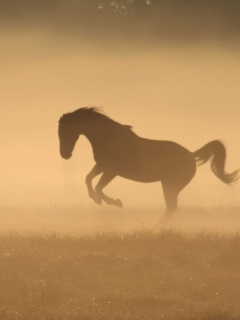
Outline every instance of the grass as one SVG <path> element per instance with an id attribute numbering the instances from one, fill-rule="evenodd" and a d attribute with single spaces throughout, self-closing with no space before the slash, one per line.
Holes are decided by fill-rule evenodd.
<path id="1" fill-rule="evenodd" d="M 110 232 L 101 232 L 89 235 L 72 236 L 68 233 L 64 235 L 58 233 L 44 234 L 20 234 L 16 232 L 0 234 L 0 319 L 68 320 L 139 319 L 153 320 L 166 319 L 199 319 L 203 320 L 240 319 L 240 233 L 197 232 L 189 233 L 185 231 L 178 231 L 169 229 L 157 232 L 146 230 L 116 233 Z"/>

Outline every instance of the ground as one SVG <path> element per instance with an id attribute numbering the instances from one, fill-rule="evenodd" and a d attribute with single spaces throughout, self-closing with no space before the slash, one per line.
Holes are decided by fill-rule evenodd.
<path id="1" fill-rule="evenodd" d="M 102 216 L 98 222 L 99 230 L 86 231 L 87 226 L 85 213 L 79 214 L 78 224 L 80 217 L 85 218 L 84 228 L 79 231 L 65 224 L 65 234 L 63 224 L 78 214 L 76 209 L 47 208 L 32 212 L 32 219 L 25 219 L 31 216 L 31 211 L 25 211 L 14 208 L 1 208 L 2 221 L 0 239 L 0 319 L 40 319 L 72 319 L 95 319 L 199 319 L 240 319 L 240 232 L 238 232 L 237 209 L 229 209 L 228 218 L 235 219 L 235 227 L 225 224 L 227 230 L 207 228 L 210 224 L 206 216 L 214 218 L 217 210 L 190 209 L 181 215 L 185 223 L 179 224 L 178 217 L 179 229 L 174 225 L 162 230 L 145 227 L 144 210 L 132 211 L 132 215 L 140 218 L 135 229 L 127 230 L 111 230 L 108 224 L 104 231 L 100 229 Z M 187 221 L 192 211 L 192 220 L 200 211 L 207 221 L 205 228 L 201 225 L 198 229 L 191 228 Z M 220 222 L 224 220 L 224 211 L 218 210 Z M 155 217 L 155 210 L 149 210 L 149 219 Z M 103 213 L 105 223 L 110 212 Z M 115 217 L 119 225 L 123 218 L 128 219 L 123 215 L 122 219 Z M 58 215 L 58 224 L 51 224 Z M 14 226 L 10 231 L 9 225 Z M 77 222 L 72 220 L 74 226 Z M 115 210 L 111 215 L 116 215 Z M 90 212 L 90 217 L 95 212 Z M 38 223 L 42 220 L 42 226 Z"/>

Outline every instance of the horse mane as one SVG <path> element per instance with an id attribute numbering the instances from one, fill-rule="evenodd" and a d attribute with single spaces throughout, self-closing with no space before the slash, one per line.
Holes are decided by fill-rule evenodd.
<path id="1" fill-rule="evenodd" d="M 110 120 L 114 122 L 116 122 L 113 120 L 105 114 L 104 113 L 102 107 L 83 107 L 74 111 L 73 113 L 77 113 L 76 114 L 84 112 L 85 113 L 89 116 L 92 117 L 96 117 L 105 119 Z"/>
<path id="2" fill-rule="evenodd" d="M 65 120 L 67 121 L 70 117 L 72 120 L 76 116 L 84 113 L 84 114 L 90 118 L 95 119 L 100 119 L 109 123 L 110 124 L 111 123 L 114 125 L 123 127 L 130 130 L 132 129 L 132 126 L 128 125 L 123 125 L 115 121 L 106 115 L 103 111 L 101 107 L 82 107 L 70 113 L 65 114 L 60 118 L 59 123 Z"/>

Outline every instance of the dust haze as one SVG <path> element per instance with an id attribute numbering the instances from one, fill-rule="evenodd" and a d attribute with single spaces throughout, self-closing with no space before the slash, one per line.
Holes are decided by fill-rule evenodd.
<path id="1" fill-rule="evenodd" d="M 239 46 L 240 34 L 239 3 L 235 1 L 202 1 L 191 4 L 187 1 L 140 1 L 135 0 L 117 1 L 24 1 L 2 1 L 0 6 L 1 86 L 0 104 L 1 108 L 1 179 L 0 183 L 1 206 L 21 207 L 84 206 L 101 214 L 103 209 L 95 206 L 88 197 L 84 179 L 94 164 L 90 145 L 84 137 L 80 137 L 71 159 L 66 161 L 60 157 L 57 133 L 58 120 L 62 114 L 84 106 L 102 106 L 105 113 L 118 122 L 131 125 L 138 135 L 154 139 L 175 141 L 192 151 L 215 139 L 222 139 L 227 148 L 227 172 L 240 168 L 239 126 L 240 116 L 240 88 L 239 83 L 240 71 Z M 180 193 L 179 207 L 238 207 L 240 203 L 240 185 L 229 188 L 221 182 L 211 173 L 208 163 L 198 170 L 192 182 Z M 127 210 L 151 207 L 162 213 L 164 203 L 160 184 L 141 184 L 117 178 L 106 189 L 110 196 L 121 199 Z"/>
<path id="2" fill-rule="evenodd" d="M 240 168 L 239 124 L 240 120 L 240 4 L 239 0 L 180 0 L 0 0 L 0 104 L 1 108 L 0 145 L 1 151 L 0 178 L 0 275 L 1 318 L 8 319 L 108 319 L 236 319 L 240 317 L 239 299 L 240 217 L 240 183 L 230 187 L 225 185 L 211 172 L 209 162 L 198 168 L 195 177 L 179 195 L 179 207 L 167 228 L 159 230 L 156 225 L 164 211 L 164 200 L 160 183 L 142 184 L 116 177 L 107 187 L 105 192 L 113 198 L 122 200 L 124 209 L 104 205 L 98 207 L 88 196 L 84 179 L 94 164 L 90 143 L 81 135 L 70 160 L 62 159 L 59 152 L 58 120 L 64 114 L 85 106 L 100 106 L 109 117 L 120 123 L 133 126 L 134 132 L 140 136 L 152 139 L 175 141 L 193 152 L 212 140 L 219 139 L 225 143 L 227 150 L 226 172 L 232 172 Z"/>

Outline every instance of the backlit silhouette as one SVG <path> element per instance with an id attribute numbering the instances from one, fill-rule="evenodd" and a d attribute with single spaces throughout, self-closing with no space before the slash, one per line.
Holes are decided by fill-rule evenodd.
<path id="1" fill-rule="evenodd" d="M 146 139 L 138 136 L 131 130 L 131 126 L 121 124 L 116 122 L 100 112 L 99 108 L 89 108 L 85 107 L 70 113 L 64 114 L 59 121 L 59 126 L 60 154 L 65 159 L 69 159 L 72 155 L 75 144 L 80 135 L 85 135 L 92 145 L 93 153 L 96 164 L 86 178 L 86 183 L 89 195 L 97 204 L 101 204 L 102 200 L 111 205 L 122 207 L 122 202 L 118 199 L 114 200 L 103 193 L 103 188 L 117 176 L 136 181 L 146 183 L 161 181 L 166 205 L 166 211 L 163 219 L 170 218 L 173 213 L 177 208 L 177 200 L 179 192 L 190 182 L 196 171 L 196 162 L 200 165 L 211 159 L 211 168 L 214 174 L 224 183 L 229 184 L 237 180 L 238 171 L 228 174 L 224 170 L 226 155 L 226 151 L 224 146 L 221 142 L 217 140 L 210 142 L 193 153 L 176 143 L 169 141 L 159 141 Z M 94 190 L 92 186 L 92 179 L 101 173 L 102 175 Z"/>

